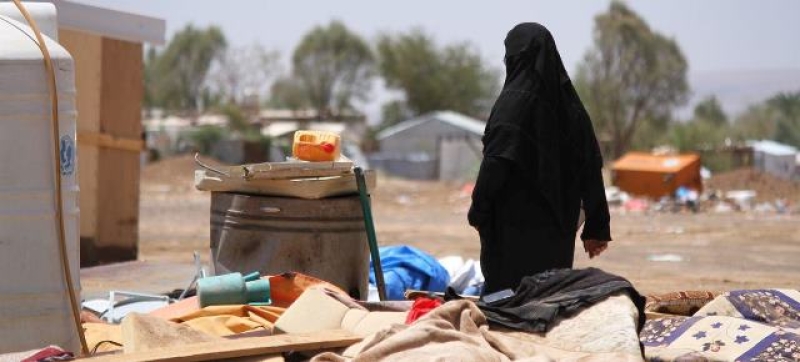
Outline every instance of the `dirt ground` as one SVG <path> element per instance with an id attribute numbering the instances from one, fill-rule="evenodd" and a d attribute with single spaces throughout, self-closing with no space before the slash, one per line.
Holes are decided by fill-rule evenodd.
<path id="1" fill-rule="evenodd" d="M 612 211 L 612 233 L 614 241 L 603 255 L 590 261 L 579 244 L 576 249 L 576 267 L 594 266 L 627 277 L 642 292 L 647 294 L 683 290 L 728 290 L 732 289 L 778 287 L 797 288 L 800 271 L 800 216 L 751 213 L 649 214 Z M 468 258 L 477 258 L 479 251 L 478 235 L 466 224 L 466 214 L 469 204 L 469 191 L 464 185 L 438 182 L 410 181 L 379 175 L 378 188 L 373 193 L 373 210 L 379 243 L 383 245 L 406 244 L 420 248 L 436 256 L 458 255 Z M 148 165 L 143 171 L 141 190 L 140 238 L 140 259 L 149 262 L 191 265 L 192 251 L 198 250 L 208 262 L 210 194 L 193 190 L 193 162 L 190 157 L 182 157 Z"/>

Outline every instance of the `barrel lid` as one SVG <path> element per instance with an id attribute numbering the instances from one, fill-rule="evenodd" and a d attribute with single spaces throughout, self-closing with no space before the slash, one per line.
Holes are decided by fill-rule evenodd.
<path id="1" fill-rule="evenodd" d="M 42 54 L 37 44 L 35 35 L 32 29 L 26 24 L 21 23 L 8 17 L 0 15 L 0 62 L 12 61 L 15 60 L 26 61 L 42 59 Z M 59 44 L 45 35 L 43 35 L 52 59 L 70 58 L 70 54 Z"/>

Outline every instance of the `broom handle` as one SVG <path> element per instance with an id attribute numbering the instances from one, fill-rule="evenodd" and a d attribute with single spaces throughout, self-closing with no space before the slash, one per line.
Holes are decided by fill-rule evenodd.
<path id="1" fill-rule="evenodd" d="M 355 167 L 354 171 L 356 178 L 359 196 L 364 216 L 365 225 L 372 262 L 375 273 L 376 284 L 380 300 L 383 301 L 387 300 L 386 295 L 386 290 L 380 257 L 372 215 L 369 195 L 367 191 L 367 187 L 363 171 L 360 167 Z"/>

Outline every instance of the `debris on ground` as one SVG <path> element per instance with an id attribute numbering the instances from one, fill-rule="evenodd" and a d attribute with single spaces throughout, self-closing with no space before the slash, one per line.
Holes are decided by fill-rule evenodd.
<path id="1" fill-rule="evenodd" d="M 782 179 L 772 175 L 749 168 L 743 168 L 728 172 L 715 174 L 707 181 L 704 186 L 706 190 L 720 190 L 724 192 L 736 190 L 751 190 L 756 193 L 754 202 L 773 202 L 779 199 L 785 199 L 795 204 L 800 202 L 800 182 Z"/>

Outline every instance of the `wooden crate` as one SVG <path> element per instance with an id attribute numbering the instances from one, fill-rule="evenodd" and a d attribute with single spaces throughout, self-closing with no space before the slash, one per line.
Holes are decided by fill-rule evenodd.
<path id="1" fill-rule="evenodd" d="M 138 251 L 138 234 L 140 157 L 144 144 L 142 140 L 141 109 L 143 94 L 143 51 L 141 43 L 114 39 L 91 33 L 61 27 L 59 31 L 59 42 L 71 53 L 75 61 L 76 75 L 78 121 L 77 128 L 81 219 L 81 267 L 119 261 L 136 260 Z"/>

